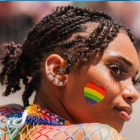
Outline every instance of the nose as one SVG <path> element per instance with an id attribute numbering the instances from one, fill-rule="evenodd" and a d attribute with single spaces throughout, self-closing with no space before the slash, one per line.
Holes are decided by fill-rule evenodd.
<path id="1" fill-rule="evenodd" d="M 123 87 L 122 96 L 124 99 L 128 100 L 132 103 L 136 102 L 136 100 L 137 100 L 139 96 L 138 92 L 134 86 L 132 85 L 134 84 L 127 86 Z"/>

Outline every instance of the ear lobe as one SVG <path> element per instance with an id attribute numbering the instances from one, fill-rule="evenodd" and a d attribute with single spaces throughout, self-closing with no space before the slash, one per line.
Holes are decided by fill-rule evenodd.
<path id="1" fill-rule="evenodd" d="M 57 70 L 60 69 L 64 69 L 66 66 L 66 60 L 65 60 L 60 56 L 56 54 L 53 54 L 49 56 L 46 61 L 45 66 L 45 72 L 47 72 L 46 74 L 49 80 L 53 82 L 55 84 L 59 82 L 62 83 L 62 79 L 63 80 L 63 84 L 64 85 L 67 83 L 68 79 L 68 75 L 65 74 L 61 74 L 57 73 Z M 48 72 L 46 71 L 49 71 L 49 74 L 47 74 Z M 62 85 L 59 85 L 61 86 L 62 86 Z"/>

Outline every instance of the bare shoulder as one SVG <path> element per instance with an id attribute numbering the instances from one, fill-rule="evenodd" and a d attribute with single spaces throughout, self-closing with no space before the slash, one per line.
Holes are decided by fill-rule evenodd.
<path id="1" fill-rule="evenodd" d="M 119 134 L 118 134 L 116 130 L 107 125 L 103 124 L 95 123 L 84 123 L 86 124 L 81 124 L 65 126 L 55 126 L 43 125 L 41 126 L 31 135 L 32 139 L 41 140 L 48 138 L 56 140 L 66 140 L 64 139 L 71 140 L 81 140 L 85 139 L 90 140 L 123 140 Z"/>

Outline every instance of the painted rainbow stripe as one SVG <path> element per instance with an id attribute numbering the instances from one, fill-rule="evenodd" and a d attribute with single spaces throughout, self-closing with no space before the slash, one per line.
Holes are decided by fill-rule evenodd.
<path id="1" fill-rule="evenodd" d="M 90 104 L 94 104 L 98 102 L 99 102 L 104 99 L 106 93 L 105 88 L 101 86 L 97 87 L 96 87 L 95 83 L 91 82 L 90 82 L 86 84 L 84 88 L 84 95 L 86 99 L 86 100 L 90 106 Z"/>

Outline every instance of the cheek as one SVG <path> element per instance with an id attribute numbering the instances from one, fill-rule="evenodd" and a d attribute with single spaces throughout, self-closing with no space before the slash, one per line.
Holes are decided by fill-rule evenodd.
<path id="1" fill-rule="evenodd" d="M 95 83 L 97 87 L 101 86 L 105 88 L 106 92 L 105 98 L 102 100 L 107 101 L 109 101 L 109 103 L 115 99 L 120 93 L 121 89 L 120 83 L 116 81 L 112 75 L 111 76 L 110 70 L 106 67 L 102 65 L 100 65 L 95 68 L 91 68 L 88 74 L 87 79 L 84 80 L 88 82 L 93 82 Z"/>
<path id="2" fill-rule="evenodd" d="M 95 83 L 93 82 L 89 82 L 85 85 L 84 90 L 84 95 L 86 100 L 89 105 L 94 104 L 101 102 L 104 98 L 106 94 L 106 91 L 104 87 L 102 86 L 97 87 Z"/>
<path id="3" fill-rule="evenodd" d="M 62 102 L 69 113 L 72 116 L 76 118 L 79 118 L 79 114 L 80 115 L 82 119 L 82 116 L 81 111 L 84 114 L 83 119 L 85 118 L 85 115 L 97 113 L 105 111 L 107 112 L 108 110 L 112 109 L 113 103 L 113 102 L 117 97 L 120 92 L 119 83 L 112 78 L 108 69 L 106 68 L 97 68 L 97 70 L 92 67 L 87 71 L 85 71 L 79 74 L 79 76 L 75 76 L 74 78 L 70 78 L 65 90 L 65 92 L 63 96 Z M 84 88 L 87 83 L 90 83 L 88 82 L 93 82 L 95 83 L 97 87 L 101 86 L 105 88 L 106 92 L 106 94 L 103 100 L 98 103 L 92 104 L 94 105 L 89 105 L 85 97 L 84 92 Z M 88 115 L 87 118 L 90 118 Z M 104 109 L 104 110 L 101 109 L 105 108 Z"/>
<path id="4" fill-rule="evenodd" d="M 113 105 L 114 106 L 113 102 L 114 103 L 115 103 L 119 96 L 120 98 L 121 94 L 121 86 L 120 82 L 115 81 L 112 77 L 113 76 L 109 76 L 109 75 L 105 78 L 105 82 L 103 84 L 106 90 L 106 95 L 103 101 L 106 102 L 107 105 L 109 106 Z"/>

